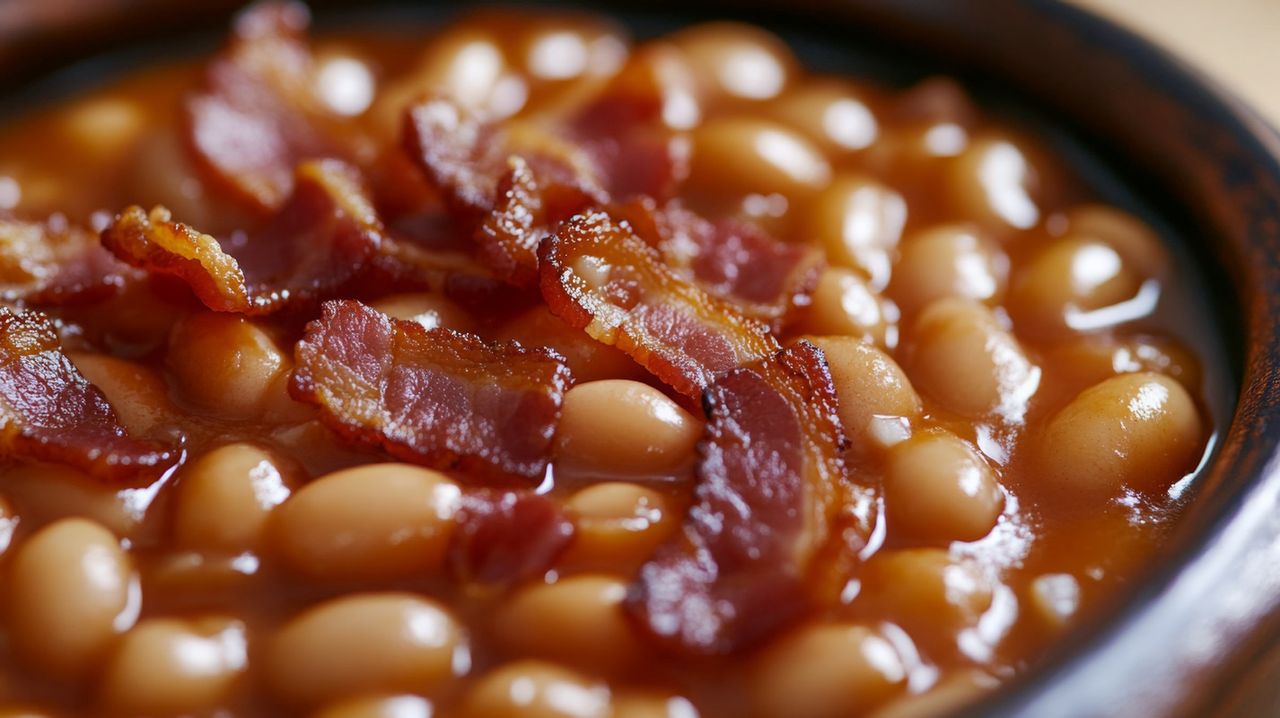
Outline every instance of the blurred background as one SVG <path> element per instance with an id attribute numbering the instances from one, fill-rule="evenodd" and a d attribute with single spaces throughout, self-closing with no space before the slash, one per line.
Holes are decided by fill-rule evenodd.
<path id="1" fill-rule="evenodd" d="M 1070 0 L 1075 4 L 1088 8 L 1160 42 L 1234 90 L 1266 115 L 1274 125 L 1280 126 L 1280 80 L 1276 77 L 1280 64 L 1280 0 Z"/>

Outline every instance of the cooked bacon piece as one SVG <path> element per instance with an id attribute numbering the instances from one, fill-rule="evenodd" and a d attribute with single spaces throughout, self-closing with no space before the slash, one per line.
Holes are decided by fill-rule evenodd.
<path id="1" fill-rule="evenodd" d="M 436 98 L 417 103 L 406 112 L 403 140 L 406 152 L 459 211 L 472 213 L 480 220 L 502 202 L 502 186 L 512 171 L 510 157 L 520 157 L 543 188 L 557 186 L 564 192 L 575 191 L 583 195 L 583 201 L 604 202 L 606 196 L 585 153 L 576 145 L 535 124 L 510 121 L 500 124 L 486 122 L 452 100 Z"/>
<path id="2" fill-rule="evenodd" d="M 378 250 L 358 279 L 351 293 L 357 297 L 367 294 L 378 296 L 397 291 L 441 291 L 450 277 L 455 274 L 472 274 L 492 277 L 491 273 L 467 253 L 450 249 L 437 249 L 394 234 L 383 236 Z"/>
<path id="3" fill-rule="evenodd" d="M 102 300 L 118 294 L 132 270 L 121 263 L 100 245 L 96 234 L 82 227 L 67 224 L 63 218 L 56 217 L 42 223 L 0 219 L 0 300 L 40 305 L 51 305 Z"/>
<path id="4" fill-rule="evenodd" d="M 407 153 L 417 162 L 432 183 L 444 193 L 464 227 L 473 227 L 482 258 L 499 277 L 518 286 L 532 286 L 536 280 L 537 246 L 555 225 L 591 204 L 603 202 L 606 195 L 597 184 L 587 156 L 579 148 L 531 125 L 499 126 L 481 121 L 452 100 L 432 99 L 411 107 L 406 115 L 404 139 Z"/>
<path id="5" fill-rule="evenodd" d="M 169 274 L 183 278 L 205 305 L 218 311 L 248 312 L 252 306 L 243 274 L 234 258 L 224 252 L 216 239 L 172 220 L 171 214 L 164 207 L 156 207 L 149 214 L 135 205 L 121 213 L 103 233 L 101 243 L 121 259 L 154 273 Z"/>
<path id="6" fill-rule="evenodd" d="M 555 500 L 527 491 L 481 491 L 465 495 L 456 517 L 457 526 L 449 550 L 449 561 L 456 576 L 466 583 L 509 583 L 546 572 L 574 537 L 574 527 Z"/>
<path id="7" fill-rule="evenodd" d="M 363 189 L 357 171 L 336 160 L 307 161 L 298 167 L 293 193 L 286 204 L 261 231 L 234 235 L 223 242 L 174 220 L 167 209 L 158 206 L 149 213 L 136 206 L 124 210 L 102 234 L 102 243 L 122 260 L 150 272 L 177 276 L 186 282 L 204 304 L 212 310 L 253 315 L 272 313 L 294 303 L 316 301 L 350 281 L 374 255 L 382 241 L 382 226 Z"/>
<path id="8" fill-rule="evenodd" d="M 254 6 L 237 19 L 229 44 L 207 67 L 205 92 L 189 99 L 186 107 L 190 130 L 190 140 L 196 160 L 220 185 L 250 206 L 266 213 L 277 209 L 292 190 L 295 166 L 306 159 L 349 158 L 351 130 L 339 131 L 337 118 L 327 110 L 314 93 L 313 59 L 304 40 L 310 16 L 305 6 L 296 2 L 268 2 Z"/>
<path id="9" fill-rule="evenodd" d="M 719 377 L 742 365 L 772 356 L 780 347 L 764 325 L 742 315 L 731 305 L 702 291 L 664 263 L 656 250 L 602 211 L 590 211 L 565 222 L 540 248 L 541 291 L 551 311 L 575 328 L 583 328 L 596 340 L 619 348 L 680 393 L 695 398 Z"/>
<path id="10" fill-rule="evenodd" d="M 476 237 L 481 257 L 498 276 L 518 286 L 532 286 L 537 277 L 537 247 L 549 233 L 549 222 L 539 185 L 526 161 L 514 156 L 509 159 L 510 172 L 498 187 L 498 199 L 494 209 L 477 230 Z"/>
<path id="11" fill-rule="evenodd" d="M 105 481 L 119 482 L 158 474 L 176 462 L 180 454 L 169 446 L 129 437 L 103 393 L 85 379 L 63 352 L 55 328 L 45 315 L 32 311 L 16 312 L 0 306 L 0 452 L 8 456 L 67 464 Z"/>
<path id="12" fill-rule="evenodd" d="M 673 196 L 688 170 L 688 140 L 672 131 L 668 118 L 687 127 L 696 121 L 697 105 L 692 96 L 680 87 L 683 64 L 671 56 L 672 48 L 660 43 L 649 43 L 636 50 L 624 66 L 591 101 L 567 119 L 565 135 L 581 145 L 590 155 L 603 185 L 614 200 L 625 200 L 635 196 L 647 196 L 662 200 Z"/>
<path id="13" fill-rule="evenodd" d="M 685 652 L 704 654 L 723 653 L 749 645 L 798 616 L 808 605 L 806 582 L 812 570 L 821 570 L 814 558 L 828 544 L 841 511 L 846 481 L 842 457 L 843 440 L 832 380 L 820 349 L 801 341 L 776 356 L 729 373 L 707 389 L 703 400 L 709 419 L 702 444 L 695 501 L 680 533 L 643 566 L 627 605 L 634 618 L 660 641 Z"/>
<path id="14" fill-rule="evenodd" d="M 545 473 L 551 441 L 560 415 L 563 394 L 571 382 L 570 371 L 559 356 L 545 349 L 525 349 L 516 344 L 491 344 L 471 335 L 442 328 L 426 329 L 416 322 L 395 320 L 360 303 L 348 300 L 325 303 L 322 317 L 310 324 L 296 350 L 296 367 L 289 390 L 293 398 L 320 406 L 322 420 L 338 433 L 351 440 L 383 448 L 395 457 L 438 468 L 457 468 L 466 472 L 540 480 Z"/>
<path id="15" fill-rule="evenodd" d="M 537 248 L 560 222 L 592 204 L 593 196 L 574 185 L 557 182 L 540 184 L 528 162 L 516 155 L 509 159 L 510 171 L 499 185 L 499 199 L 494 209 L 480 226 L 476 234 L 481 256 L 498 276 L 519 287 L 533 287 L 537 282 Z"/>
<path id="16" fill-rule="evenodd" d="M 625 199 L 637 194 L 665 198 L 673 193 L 680 175 L 681 145 L 671 133 L 658 127 L 660 105 L 636 97 L 606 95 L 564 119 L 510 120 L 500 124 L 485 121 L 451 99 L 431 98 L 410 107 L 406 114 L 403 137 L 406 153 L 459 209 L 483 215 L 499 205 L 503 182 L 510 184 L 510 158 L 519 156 L 544 188 L 558 188 L 561 201 L 604 203 L 611 198 Z"/>
<path id="17" fill-rule="evenodd" d="M 500 324 L 523 312 L 541 304 L 541 298 L 535 287 L 523 288 L 506 283 L 489 274 L 454 272 L 446 278 L 443 294 L 450 300 L 476 317 L 480 317 L 491 325 Z"/>
<path id="18" fill-rule="evenodd" d="M 497 200 L 499 180 L 507 157 L 500 142 L 494 140 L 501 133 L 497 125 L 483 122 L 453 100 L 435 98 L 413 105 L 406 111 L 402 139 L 407 156 L 423 171 L 430 182 L 442 191 L 455 208 L 480 216 L 492 210 Z"/>
<path id="19" fill-rule="evenodd" d="M 657 248 L 669 265 L 684 270 L 706 291 L 735 303 L 742 313 L 772 324 L 781 324 L 796 308 L 808 305 L 823 268 L 822 253 L 814 247 L 780 242 L 753 224 L 733 219 L 707 220 L 673 202 L 660 207 L 651 198 L 640 198 L 615 208 L 616 217 L 627 221 L 638 236 Z"/>
<path id="20" fill-rule="evenodd" d="M 407 110 L 403 136 L 406 153 L 421 167 L 430 182 L 445 195 L 464 225 L 476 226 L 475 235 L 482 257 L 499 277 L 518 286 L 532 286 L 536 279 L 538 245 L 559 223 L 590 206 L 605 204 L 612 197 L 629 197 L 640 194 L 668 197 L 677 185 L 680 152 L 678 139 L 658 123 L 661 103 L 626 94 L 607 95 L 564 120 L 510 121 L 500 125 L 483 121 L 452 100 L 439 98 L 423 101 Z"/>
<path id="21" fill-rule="evenodd" d="M 579 135 L 577 139 L 596 168 L 596 174 L 611 197 L 622 200 L 643 196 L 652 197 L 665 200 L 674 196 L 681 180 L 688 174 L 688 145 L 685 139 L 666 130 L 647 126 L 616 130 L 604 135 Z"/>
<path id="22" fill-rule="evenodd" d="M 469 255 L 450 250 L 438 250 L 393 235 L 384 237 L 378 253 L 347 289 L 348 296 L 355 298 L 384 296 L 389 293 L 401 291 L 437 291 L 473 315 L 487 322 L 497 323 L 540 303 L 541 299 L 535 288 L 521 288 L 504 281 Z"/>

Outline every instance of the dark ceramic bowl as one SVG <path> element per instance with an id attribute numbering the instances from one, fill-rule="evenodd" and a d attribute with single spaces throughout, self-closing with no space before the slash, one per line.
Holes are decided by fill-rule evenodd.
<path id="1" fill-rule="evenodd" d="M 1132 189 L 1122 200 L 1179 240 L 1202 274 L 1202 297 L 1214 317 L 1227 360 L 1227 389 L 1220 398 L 1218 446 L 1161 558 L 1110 613 L 1074 632 L 1042 661 L 969 713 L 985 716 L 1241 716 L 1280 715 L 1280 474 L 1276 466 L 1280 429 L 1280 138 L 1255 113 L 1195 71 L 1143 40 L 1095 16 L 1053 0 L 991 0 L 981 3 L 928 0 L 798 0 L 782 3 L 629 3 L 605 2 L 643 35 L 706 17 L 738 17 L 763 24 L 795 42 L 803 59 L 826 69 L 885 75 L 900 82 L 930 71 L 959 75 L 973 88 L 999 88 L 993 97 L 1035 117 L 1110 185 Z M 21 99 L 72 87 L 122 65 L 100 56 L 51 75 L 53 71 L 110 49 L 130 63 L 162 53 L 185 52 L 190 38 L 203 50 L 209 41 L 175 32 L 221 29 L 234 0 L 179 4 L 157 0 L 18 0 L 0 6 L 0 108 L 12 110 Z M 317 1 L 320 23 L 411 17 L 428 23 L 451 10 L 444 4 L 399 2 L 362 3 Z"/>

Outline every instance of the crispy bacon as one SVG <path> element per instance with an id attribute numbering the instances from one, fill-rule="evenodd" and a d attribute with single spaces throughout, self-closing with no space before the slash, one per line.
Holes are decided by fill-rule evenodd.
<path id="1" fill-rule="evenodd" d="M 310 15 L 303 4 L 295 2 L 268 2 L 254 6 L 236 20 L 229 45 L 207 66 L 205 91 L 189 99 L 185 108 L 190 128 L 189 140 L 199 165 L 226 190 L 252 207 L 267 213 L 276 209 L 292 191 L 295 165 L 306 159 L 351 157 L 351 130 L 339 131 L 337 118 L 327 111 L 314 92 L 313 62 L 305 37 Z"/>
<path id="2" fill-rule="evenodd" d="M 604 204 L 612 197 L 630 197 L 637 194 L 669 196 L 676 186 L 678 149 L 671 133 L 652 125 L 657 110 L 625 97 L 618 101 L 634 109 L 623 114 L 627 121 L 617 124 L 610 122 L 615 104 L 607 96 L 564 122 L 509 122 L 502 126 L 484 122 L 450 99 L 431 99 L 415 105 L 406 114 L 404 138 L 406 151 L 447 197 L 464 224 L 476 225 L 475 235 L 482 257 L 498 276 L 518 286 L 532 286 L 537 278 L 537 246 L 559 223 L 590 206 Z"/>
<path id="3" fill-rule="evenodd" d="M 526 161 L 518 156 L 509 157 L 510 172 L 498 187 L 497 205 L 480 226 L 476 234 L 480 255 L 497 275 L 518 286 L 531 286 L 537 278 L 537 247 L 548 234 L 549 221 L 539 185 Z"/>
<path id="4" fill-rule="evenodd" d="M 404 138 L 406 152 L 416 161 L 431 182 L 445 194 L 463 226 L 472 227 L 482 257 L 499 277 L 518 286 L 532 286 L 536 280 L 536 247 L 556 224 L 589 205 L 604 201 L 605 195 L 597 183 L 587 156 L 577 147 L 531 125 L 499 126 L 481 121 L 458 104 L 448 99 L 429 99 L 410 108 L 406 114 Z"/>
<path id="5" fill-rule="evenodd" d="M 443 192 L 452 206 L 464 212 L 479 216 L 492 210 L 497 201 L 499 180 L 507 157 L 496 137 L 500 131 L 495 124 L 483 122 L 457 103 L 449 99 L 435 98 L 413 105 L 405 112 L 402 139 L 407 156 L 423 171 L 429 181 Z"/>
<path id="6" fill-rule="evenodd" d="M 636 50 L 624 66 L 590 102 L 573 112 L 565 121 L 564 134 L 581 145 L 591 157 L 598 176 L 614 200 L 625 200 L 640 195 L 663 200 L 673 196 L 688 171 L 689 148 L 687 139 L 671 130 L 667 121 L 670 116 L 680 122 L 696 120 L 697 105 L 682 83 L 693 78 L 679 77 L 685 65 L 671 55 L 673 49 L 660 43 L 650 43 Z"/>
<path id="7" fill-rule="evenodd" d="M 652 198 L 640 198 L 614 208 L 615 215 L 629 223 L 635 233 L 658 250 L 668 264 L 683 271 L 710 293 L 733 302 L 742 313 L 774 325 L 782 324 L 797 308 L 808 306 L 824 264 L 821 252 L 814 247 L 780 242 L 753 224 L 733 219 L 707 220 L 673 202 L 660 207 Z"/>
<path id="8" fill-rule="evenodd" d="M 574 535 L 574 527 L 555 500 L 527 491 L 481 491 L 465 495 L 456 517 L 457 526 L 449 550 L 449 562 L 456 577 L 467 583 L 509 583 L 545 572 L 570 543 Z"/>
<path id="9" fill-rule="evenodd" d="M 807 607 L 807 577 L 817 568 L 814 557 L 825 549 L 841 512 L 846 480 L 842 460 L 843 440 L 832 380 L 821 351 L 803 340 L 773 357 L 729 373 L 707 389 L 703 401 L 709 419 L 700 452 L 695 503 L 686 518 L 683 530 L 642 568 L 626 605 L 635 619 L 661 642 L 686 652 L 702 654 L 724 653 L 749 645 L 797 617 Z"/>
<path id="10" fill-rule="evenodd" d="M 517 286 L 532 287 L 537 283 L 537 248 L 560 222 L 591 204 L 594 195 L 583 191 L 577 185 L 554 182 L 547 184 L 539 182 L 530 166 L 522 157 L 512 156 L 509 160 L 510 172 L 499 185 L 499 200 L 494 209 L 480 226 L 476 234 L 481 256 L 498 276 Z"/>
<path id="11" fill-rule="evenodd" d="M 262 231 L 236 234 L 222 242 L 172 219 L 168 210 L 160 206 L 148 213 L 136 206 L 124 210 L 102 234 L 102 243 L 123 261 L 153 273 L 172 275 L 184 280 L 204 304 L 212 310 L 253 315 L 267 314 L 299 302 L 310 302 L 328 295 L 352 279 L 374 255 L 382 241 L 383 229 L 354 169 L 336 160 L 307 161 L 298 167 L 293 194 Z"/>
<path id="12" fill-rule="evenodd" d="M 577 139 L 591 158 L 598 176 L 612 198 L 623 200 L 644 196 L 666 200 L 674 196 L 681 180 L 688 174 L 689 148 L 687 140 L 666 130 L 652 127 L 637 127 L 600 136 L 582 136 Z"/>
<path id="13" fill-rule="evenodd" d="M 584 328 L 596 341 L 616 346 L 679 392 L 694 398 L 722 375 L 742 365 L 771 356 L 780 348 L 764 324 L 741 315 L 733 306 L 702 291 L 664 263 L 658 253 L 629 229 L 601 211 L 590 211 L 565 222 L 540 248 L 540 276 L 542 293 L 551 311 L 575 328 Z"/>
<path id="14" fill-rule="evenodd" d="M 438 468 L 453 468 L 479 474 L 540 480 L 545 473 L 551 441 L 560 415 L 563 394 L 572 381 L 569 370 L 560 357 L 547 349 L 525 349 L 516 344 L 491 344 L 471 335 L 440 328 L 428 330 L 416 322 L 395 320 L 360 303 L 348 300 L 325 303 L 321 318 L 311 323 L 296 350 L 296 367 L 289 390 L 295 399 L 319 406 L 322 420 L 339 434 L 355 442 L 379 446 L 398 458 Z"/>
<path id="15" fill-rule="evenodd" d="M 520 288 L 502 280 L 486 267 L 468 255 L 449 250 L 435 250 L 397 236 L 385 236 L 379 251 L 370 264 L 350 286 L 348 296 L 355 298 L 384 296 L 397 291 L 437 291 L 476 317 L 491 323 L 498 323 L 542 302 L 535 288 Z"/>
<path id="16" fill-rule="evenodd" d="M 12 457 L 61 463 L 73 466 L 105 481 L 127 481 L 142 476 L 154 476 L 175 463 L 180 455 L 175 449 L 154 442 L 130 438 L 102 392 L 87 381 L 64 354 L 54 326 L 45 315 L 32 311 L 16 312 L 0 306 L 0 452 Z"/>
<path id="17" fill-rule="evenodd" d="M 500 125 L 485 121 L 450 99 L 432 98 L 411 106 L 406 112 L 403 136 L 404 149 L 423 171 L 434 186 L 440 188 L 455 208 L 481 219 L 498 206 L 502 199 L 501 186 L 512 170 L 510 157 L 520 157 L 528 169 L 544 187 L 559 186 L 563 191 L 576 190 L 588 201 L 603 202 L 606 197 L 588 157 L 578 146 L 535 124 L 508 121 Z"/>
<path id="18" fill-rule="evenodd" d="M 69 225 L 62 217 L 55 217 L 40 223 L 0 219 L 0 300 L 40 305 L 56 305 L 106 299 L 118 293 L 132 271 L 101 246 L 95 233 L 76 225 Z"/>

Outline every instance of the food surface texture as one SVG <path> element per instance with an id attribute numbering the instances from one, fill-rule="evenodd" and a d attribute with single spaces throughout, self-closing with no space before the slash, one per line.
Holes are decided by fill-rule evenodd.
<path id="1" fill-rule="evenodd" d="M 212 55 L 147 67 L 7 119 L 0 137 L 0 716 L 420 718 L 925 718 L 963 706 L 1036 666 L 1055 642 L 1112 606 L 1159 556 L 1218 427 L 1210 402 L 1223 372 L 1188 269 L 1162 232 L 1107 199 L 1051 140 L 976 101 L 959 81 L 933 76 L 902 86 L 811 71 L 769 30 L 731 21 L 699 24 L 640 40 L 607 16 L 531 10 L 476 11 L 432 27 L 315 29 L 304 5 L 266 2 L 243 10 Z"/>

